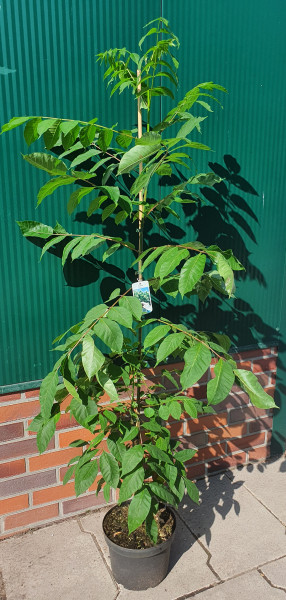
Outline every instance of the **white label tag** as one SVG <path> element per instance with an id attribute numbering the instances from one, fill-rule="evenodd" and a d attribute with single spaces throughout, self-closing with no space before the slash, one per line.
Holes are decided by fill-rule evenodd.
<path id="1" fill-rule="evenodd" d="M 137 282 L 132 284 L 132 290 L 133 296 L 138 298 L 140 301 L 142 305 L 143 311 L 144 314 L 152 312 L 152 304 L 150 292 L 149 282 L 147 281 L 139 281 Z"/>

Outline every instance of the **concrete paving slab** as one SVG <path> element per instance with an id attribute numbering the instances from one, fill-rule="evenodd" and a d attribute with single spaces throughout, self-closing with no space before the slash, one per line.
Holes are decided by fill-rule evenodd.
<path id="1" fill-rule="evenodd" d="M 267 562 L 285 555 L 285 528 L 244 486 L 237 475 L 233 481 L 225 474 L 224 474 L 211 477 L 198 483 L 201 494 L 201 505 L 197 507 L 188 499 L 182 502 L 180 509 L 180 515 L 195 535 L 199 537 L 211 554 L 210 564 L 219 577 L 224 580 L 258 566 Z"/>
<path id="2" fill-rule="evenodd" d="M 100 554 L 91 536 L 82 532 L 76 520 L 70 520 L 35 531 L 16 538 L 10 538 L 0 543 L 0 570 L 2 569 L 3 578 L 6 595 L 4 600 L 78 600 L 82 597 L 86 600 L 115 600 L 118 591 Z"/>
<path id="3" fill-rule="evenodd" d="M 248 465 L 240 470 L 233 471 L 231 474 L 235 480 L 242 480 L 247 488 L 282 522 L 286 525 L 286 461 L 285 457 L 273 458 L 270 462 Z"/>
<path id="4" fill-rule="evenodd" d="M 117 600 L 150 600 L 151 597 L 156 596 L 156 600 L 174 600 L 179 597 L 189 594 L 195 591 L 219 581 L 207 565 L 208 555 L 178 517 L 176 536 L 172 545 L 170 563 L 170 569 L 166 579 L 154 589 L 150 588 L 148 590 L 136 592 L 128 590 L 119 585 L 120 593 Z M 109 564 L 110 564 L 108 550 L 102 531 L 101 525 L 105 510 L 101 510 L 80 519 L 82 527 L 85 531 L 92 533 L 96 538 Z"/>
<path id="5" fill-rule="evenodd" d="M 285 592 L 271 587 L 267 582 L 257 571 L 253 571 L 253 572 L 242 575 L 221 584 L 213 588 L 194 595 L 193 597 L 197 600 L 268 600 L 285 600 Z"/>
<path id="6" fill-rule="evenodd" d="M 283 588 L 286 593 L 286 556 L 276 561 L 262 566 L 260 569 L 270 582 L 275 587 Z"/>

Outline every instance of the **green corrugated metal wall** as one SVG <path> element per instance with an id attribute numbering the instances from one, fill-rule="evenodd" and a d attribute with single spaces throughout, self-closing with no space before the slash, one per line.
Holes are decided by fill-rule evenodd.
<path id="1" fill-rule="evenodd" d="M 247 275 L 237 283 L 237 296 L 241 299 L 231 302 L 214 299 L 197 312 L 187 308 L 195 324 L 206 329 L 222 328 L 229 333 L 237 346 L 259 343 L 267 345 L 275 340 L 279 332 L 284 336 L 285 301 L 282 296 L 286 242 L 284 189 L 285 165 L 285 118 L 286 80 L 284 73 L 286 42 L 284 30 L 286 6 L 282 0 L 240 0 L 236 3 L 225 0 L 147 0 L 136 3 L 131 0 L 2 0 L 0 18 L 0 123 L 6 122 L 13 116 L 27 114 L 46 115 L 88 120 L 96 116 L 108 126 L 118 121 L 127 128 L 135 123 L 135 105 L 123 95 L 109 100 L 101 83 L 102 72 L 95 60 L 96 53 L 106 48 L 126 46 L 135 50 L 144 24 L 161 14 L 169 19 L 172 29 L 180 37 L 180 86 L 178 97 L 198 82 L 212 80 L 225 86 L 230 94 L 222 99 L 224 110 L 217 107 L 206 123 L 202 140 L 214 148 L 214 152 L 197 154 L 195 161 L 205 171 L 208 162 L 226 178 L 219 193 L 202 190 L 209 208 L 202 206 L 182 214 L 181 230 L 174 230 L 174 235 L 192 234 L 194 227 L 200 240 L 210 243 L 216 239 L 223 248 L 232 247 L 247 267 Z M 39 264 L 39 248 L 21 238 L 15 220 L 30 219 L 55 224 L 56 218 L 71 230 L 82 233 L 90 230 L 78 213 L 76 221 L 66 216 L 66 192 L 58 192 L 35 212 L 36 194 L 45 177 L 21 160 L 20 153 L 26 151 L 21 131 L 0 137 L 1 157 L 1 307 L 0 336 L 2 349 L 0 382 L 2 386 L 16 386 L 41 379 L 52 364 L 53 358 L 49 351 L 52 338 L 78 320 L 96 300 L 101 277 L 93 260 L 61 272 L 60 259 L 49 252 Z M 109 283 L 112 288 L 116 268 L 111 268 Z M 284 344 L 282 339 L 280 357 L 284 358 Z M 164 100 L 162 110 L 168 107 Z"/>

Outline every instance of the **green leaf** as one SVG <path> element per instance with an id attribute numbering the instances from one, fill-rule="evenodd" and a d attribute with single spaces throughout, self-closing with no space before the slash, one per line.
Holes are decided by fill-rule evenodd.
<path id="1" fill-rule="evenodd" d="M 140 301 L 138 298 L 131 296 L 123 296 L 119 301 L 119 305 L 125 308 L 131 312 L 138 321 L 140 321 L 142 316 L 143 309 Z"/>
<path id="2" fill-rule="evenodd" d="M 99 136 L 97 142 L 97 144 L 103 152 L 106 152 L 110 145 L 113 137 L 113 131 L 110 129 L 104 129 L 100 131 Z"/>
<path id="3" fill-rule="evenodd" d="M 133 139 L 132 134 L 132 132 L 128 130 L 123 130 L 119 132 L 119 134 L 115 137 L 116 141 L 121 147 L 126 148 L 131 144 Z"/>
<path id="4" fill-rule="evenodd" d="M 66 388 L 68 392 L 77 402 L 81 404 L 81 400 L 76 389 L 71 382 L 70 383 L 67 379 L 63 378 L 63 381 Z"/>
<path id="5" fill-rule="evenodd" d="M 238 380 L 241 386 L 247 393 L 253 405 L 259 408 L 266 409 L 275 408 L 276 405 L 272 397 L 269 396 L 263 389 L 255 375 L 251 371 L 240 369 L 234 369 L 234 373 Z"/>
<path id="6" fill-rule="evenodd" d="M 159 461 L 170 464 L 173 464 L 171 459 L 168 454 L 156 446 L 152 444 L 145 444 L 145 450 L 149 453 L 151 457 Z"/>
<path id="7" fill-rule="evenodd" d="M 45 171 L 52 175 L 62 175 L 66 173 L 67 169 L 66 165 L 60 160 L 48 154 L 37 152 L 27 155 L 22 155 L 24 159 L 33 166 L 40 169 Z"/>
<path id="8" fill-rule="evenodd" d="M 165 337 L 170 330 L 172 328 L 168 325 L 159 325 L 150 331 L 147 335 L 144 341 L 144 348 L 146 348 L 152 346 L 162 339 L 164 337 Z"/>
<path id="9" fill-rule="evenodd" d="M 62 241 L 66 238 L 66 235 L 60 235 L 56 237 L 54 237 L 46 243 L 43 247 L 41 254 L 40 261 L 46 251 L 50 248 L 54 246 Z"/>
<path id="10" fill-rule="evenodd" d="M 27 122 L 24 131 L 24 137 L 27 144 L 29 146 L 35 141 L 37 140 L 39 136 L 38 131 L 38 126 L 41 121 L 41 117 L 35 117 Z"/>
<path id="11" fill-rule="evenodd" d="M 35 118 L 30 116 L 28 117 L 14 117 L 7 123 L 3 125 L 1 130 L 1 134 L 5 132 L 9 131 L 21 125 L 30 119 Z"/>
<path id="12" fill-rule="evenodd" d="M 160 418 L 161 418 L 165 421 L 167 421 L 169 417 L 170 413 L 169 403 L 168 405 L 161 404 L 161 405 L 158 412 Z"/>
<path id="13" fill-rule="evenodd" d="M 207 388 L 207 394 L 208 404 L 216 405 L 221 402 L 227 397 L 230 392 L 234 382 L 235 377 L 231 366 L 226 360 L 225 362 L 221 357 L 218 362 L 214 368 L 215 378 L 208 381 Z"/>
<path id="14" fill-rule="evenodd" d="M 102 222 L 104 222 L 107 218 L 113 214 L 116 208 L 116 205 L 113 203 L 112 203 L 107 206 L 106 206 L 102 212 Z"/>
<path id="15" fill-rule="evenodd" d="M 171 176 L 172 174 L 172 168 L 170 164 L 163 164 L 156 169 L 156 174 L 161 177 L 166 176 Z"/>
<path id="16" fill-rule="evenodd" d="M 69 122 L 62 122 L 60 126 L 60 128 L 63 134 L 62 137 L 62 144 L 65 150 L 69 150 L 74 144 L 78 137 L 78 136 L 80 129 L 78 123 L 79 122 L 73 121 Z"/>
<path id="17" fill-rule="evenodd" d="M 121 306 L 116 306 L 118 307 L 113 307 L 109 310 L 108 314 L 108 318 L 130 329 L 132 328 L 132 314 L 125 308 Z"/>
<path id="18" fill-rule="evenodd" d="M 232 269 L 226 259 L 221 252 L 211 251 L 208 248 L 207 253 L 208 255 L 217 267 L 218 272 L 224 280 L 226 290 L 229 296 L 231 296 L 233 291 L 234 285 L 234 277 Z"/>
<path id="19" fill-rule="evenodd" d="M 38 199 L 37 206 L 39 206 L 43 200 L 45 198 L 49 195 L 53 194 L 56 189 L 64 185 L 69 185 L 75 181 L 75 178 L 67 175 L 64 175 L 64 176 L 49 180 L 45 185 L 41 187 L 38 193 L 37 198 Z"/>
<path id="20" fill-rule="evenodd" d="M 49 443 L 55 432 L 56 428 L 56 423 L 55 418 L 52 418 L 42 425 L 37 434 L 37 445 L 40 453 L 44 452 L 46 449 Z M 58 418 L 61 417 L 59 413 Z"/>
<path id="21" fill-rule="evenodd" d="M 148 490 L 146 488 L 141 491 L 135 495 L 131 501 L 128 511 L 128 529 L 130 534 L 138 528 L 144 522 L 148 515 L 151 507 L 151 496 Z"/>
<path id="22" fill-rule="evenodd" d="M 100 384 L 108 395 L 110 397 L 111 401 L 118 401 L 118 394 L 115 386 L 111 378 L 105 373 L 101 371 L 100 371 L 98 372 L 97 373 L 97 379 Z"/>
<path id="23" fill-rule="evenodd" d="M 87 151 L 78 155 L 72 162 L 70 166 L 71 170 L 72 169 L 76 166 L 85 162 L 94 156 L 100 154 L 100 151 L 96 149 L 91 149 Z"/>
<path id="24" fill-rule="evenodd" d="M 135 143 L 137 145 L 147 145 L 154 144 L 159 145 L 162 140 L 162 136 L 158 133 L 153 131 L 149 131 L 144 133 L 143 134 L 140 138 L 136 138 Z"/>
<path id="25" fill-rule="evenodd" d="M 32 221 L 17 221 L 17 223 L 23 236 L 28 237 L 34 237 L 47 238 L 51 236 L 54 232 L 53 228 L 47 225 L 38 222 Z"/>
<path id="26" fill-rule="evenodd" d="M 64 485 L 73 477 L 75 469 L 76 469 L 76 464 L 74 464 L 69 467 L 64 476 L 63 483 Z"/>
<path id="27" fill-rule="evenodd" d="M 121 352 L 123 341 L 123 335 L 121 330 L 118 324 L 111 320 L 106 317 L 102 319 L 97 323 L 95 325 L 93 329 L 94 333 L 108 346 L 110 347 L 111 351 L 117 352 Z"/>
<path id="28" fill-rule="evenodd" d="M 199 254 L 195 256 L 188 259 L 185 263 L 181 271 L 179 279 L 179 291 L 182 297 L 193 289 L 196 284 L 200 279 L 204 271 L 205 264 L 206 260 L 206 254 Z"/>
<path id="29" fill-rule="evenodd" d="M 85 148 L 90 145 L 93 141 L 95 137 L 96 130 L 96 126 L 94 124 L 90 124 L 85 126 L 80 129 L 79 135 L 80 141 L 83 147 Z"/>
<path id="30" fill-rule="evenodd" d="M 198 415 L 198 411 L 196 405 L 196 403 L 190 398 L 186 397 L 184 400 L 184 409 L 188 415 L 192 417 L 194 419 L 196 419 Z"/>
<path id="31" fill-rule="evenodd" d="M 112 488 L 116 489 L 118 485 L 119 481 L 119 468 L 118 464 L 116 460 L 112 455 L 107 453 L 108 452 L 103 451 L 100 457 L 100 463 L 99 461 L 100 469 L 101 473 L 104 479 Z"/>
<path id="32" fill-rule="evenodd" d="M 82 345 L 83 345 L 82 356 L 82 361 L 83 367 L 88 378 L 91 379 L 99 370 L 103 365 L 105 361 L 105 357 L 104 356 L 99 349 L 95 347 L 93 339 L 90 335 L 85 335 Z"/>
<path id="33" fill-rule="evenodd" d="M 43 118 L 39 124 L 38 127 L 38 132 L 39 136 L 41 136 L 49 129 L 57 125 L 60 121 L 59 119 L 51 118 Z"/>
<path id="34" fill-rule="evenodd" d="M 154 273 L 154 277 L 160 277 L 161 280 L 168 275 L 179 265 L 181 261 L 189 256 L 189 251 L 186 249 L 180 249 L 175 247 L 168 250 L 161 256 L 156 265 Z"/>
<path id="35" fill-rule="evenodd" d="M 54 147 L 59 139 L 60 135 L 60 128 L 61 120 L 57 118 L 43 134 L 44 141 L 45 145 L 48 150 Z M 39 124 L 38 131 L 39 133 L 39 128 L 40 130 L 42 124 Z"/>
<path id="36" fill-rule="evenodd" d="M 186 450 L 182 450 L 175 453 L 175 457 L 179 462 L 183 463 L 192 459 L 197 452 L 197 449 L 184 449 Z"/>
<path id="37" fill-rule="evenodd" d="M 174 402 L 171 402 L 169 407 L 170 413 L 173 418 L 177 420 L 180 420 L 182 412 L 182 408 L 180 403 L 176 401 L 172 401 Z"/>
<path id="38" fill-rule="evenodd" d="M 106 503 L 108 503 L 110 499 L 110 491 L 111 487 L 110 485 L 106 483 L 103 489 L 103 493 L 104 497 Z"/>
<path id="39" fill-rule="evenodd" d="M 127 427 L 126 434 L 125 432 L 123 439 L 122 437 L 122 442 L 131 441 L 135 438 L 136 438 L 139 432 L 139 431 L 138 427 L 134 426 L 132 426 L 128 429 Z"/>
<path id="40" fill-rule="evenodd" d="M 196 128 L 200 133 L 201 131 L 200 126 L 200 122 L 201 122 L 208 117 L 194 117 L 193 115 L 189 115 L 189 117 L 187 121 L 182 126 L 176 136 L 178 138 L 186 138 L 193 129 Z"/>
<path id="41" fill-rule="evenodd" d="M 79 204 L 82 198 L 91 192 L 95 190 L 93 186 L 89 187 L 82 187 L 74 191 L 71 195 L 68 202 L 67 207 L 68 213 L 69 215 L 73 213 L 73 212 Z"/>
<path id="42" fill-rule="evenodd" d="M 176 498 L 167 488 L 160 484 L 156 482 L 150 482 L 149 487 L 154 494 L 165 502 L 170 504 L 173 506 L 177 506 L 177 500 Z"/>
<path id="43" fill-rule="evenodd" d="M 96 238 L 92 235 L 88 236 L 77 237 L 78 242 L 71 255 L 72 260 L 75 260 L 88 254 L 100 246 L 105 243 L 105 239 Z"/>
<path id="44" fill-rule="evenodd" d="M 145 472 L 143 467 L 139 467 L 135 472 L 128 475 L 124 478 L 119 491 L 119 504 L 129 499 L 135 492 L 141 488 L 145 477 Z"/>
<path id="45" fill-rule="evenodd" d="M 185 333 L 174 333 L 167 336 L 160 345 L 157 352 L 157 357 L 156 364 L 157 364 L 165 360 L 168 356 L 176 351 L 180 347 L 182 343 L 185 338 Z"/>
<path id="46" fill-rule="evenodd" d="M 98 464 L 97 460 L 91 460 L 83 465 L 77 467 L 75 471 L 75 492 L 77 496 L 86 492 L 93 483 L 98 473 Z"/>
<path id="47" fill-rule="evenodd" d="M 142 265 L 142 273 L 148 265 L 152 262 L 161 254 L 166 251 L 168 247 L 164 246 L 161 246 L 152 251 L 146 259 Z M 139 261 L 142 256 L 143 255 L 139 256 Z"/>
<path id="48" fill-rule="evenodd" d="M 185 366 L 180 378 L 181 384 L 183 390 L 188 388 L 192 386 L 199 380 L 209 367 L 211 360 L 211 353 L 209 349 L 201 342 L 197 342 L 194 346 L 188 349 L 185 353 L 184 358 Z"/>
<path id="49" fill-rule="evenodd" d="M 144 456 L 144 451 L 141 445 L 136 445 L 127 450 L 125 454 L 124 455 L 122 462 L 122 476 L 123 476 L 129 473 L 134 470 L 134 469 L 142 460 Z"/>
<path id="50" fill-rule="evenodd" d="M 186 488 L 188 494 L 191 499 L 192 500 L 197 504 L 199 504 L 199 491 L 197 487 L 194 482 L 190 481 L 189 479 L 185 479 L 184 481 Z"/>
<path id="51" fill-rule="evenodd" d="M 39 398 L 41 407 L 41 413 L 44 419 L 48 419 L 51 414 L 51 410 L 53 405 L 58 383 L 58 375 L 57 371 L 51 371 L 43 380 L 40 389 L 40 394 Z"/>
<path id="52" fill-rule="evenodd" d="M 161 149 L 161 145 L 159 144 L 135 146 L 125 153 L 122 158 L 119 164 L 118 171 L 118 175 L 125 174 L 123 173 L 128 173 L 134 169 L 140 162 L 142 162 L 157 152 Z"/>
<path id="53" fill-rule="evenodd" d="M 85 328 L 90 326 L 96 320 L 104 315 L 108 308 L 106 304 L 100 304 L 90 309 L 86 314 L 84 318 L 84 326 Z"/>
<path id="54" fill-rule="evenodd" d="M 62 258 L 62 265 L 63 267 L 65 263 L 69 254 L 74 247 L 79 243 L 80 239 L 77 237 L 75 238 L 73 238 L 65 247 L 63 251 Z"/>

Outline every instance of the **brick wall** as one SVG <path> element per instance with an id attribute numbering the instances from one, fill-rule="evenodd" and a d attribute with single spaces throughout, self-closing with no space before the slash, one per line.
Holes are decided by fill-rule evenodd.
<path id="1" fill-rule="evenodd" d="M 79 438 L 90 440 L 90 433 L 81 428 L 71 417 L 63 412 L 58 423 L 55 437 L 50 443 L 46 452 L 42 456 L 38 454 L 35 436 L 27 431 L 31 419 L 39 412 L 38 390 L 26 390 L 26 392 L 0 395 L 0 539 L 42 524 L 59 520 L 105 504 L 102 493 L 95 495 L 95 484 L 82 496 L 75 498 L 73 480 L 64 487 L 62 483 L 68 461 L 83 451 L 79 448 L 69 448 L 69 442 Z M 180 421 L 170 420 L 167 425 L 170 429 L 172 437 L 179 437 L 182 447 L 198 447 L 198 453 L 187 466 L 189 477 L 193 479 L 224 469 L 257 460 L 265 460 L 269 454 L 269 445 L 271 436 L 272 418 L 271 412 L 258 409 L 250 405 L 247 395 L 234 385 L 231 393 L 223 403 L 217 406 L 217 414 L 201 416 L 194 420 L 183 414 Z M 240 368 L 252 369 L 267 392 L 273 395 L 275 387 L 277 348 L 270 348 L 247 351 L 233 356 Z M 201 381 L 186 393 L 200 399 L 206 398 L 206 386 L 209 373 Z M 160 367 L 155 372 L 151 369 L 147 374 L 147 378 L 153 381 L 160 377 Z M 110 503 L 116 498 L 111 496 Z"/>

